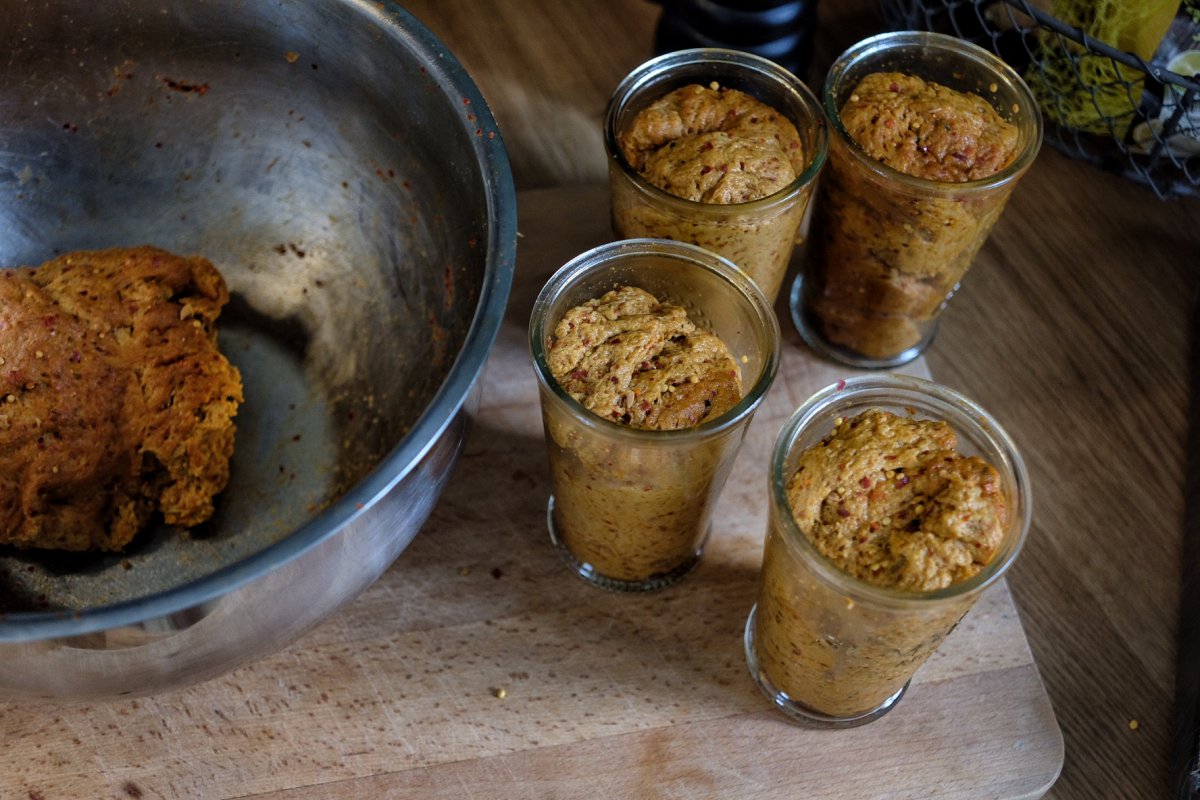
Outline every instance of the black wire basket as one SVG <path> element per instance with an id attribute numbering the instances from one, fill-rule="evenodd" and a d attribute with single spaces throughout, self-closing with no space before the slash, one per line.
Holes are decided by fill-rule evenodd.
<path id="1" fill-rule="evenodd" d="M 1200 75 L 1186 77 L 1157 62 L 1111 47 L 1023 0 L 880 0 L 884 21 L 894 29 L 928 30 L 951 34 L 992 50 L 1022 74 L 1041 101 L 1048 144 L 1074 156 L 1149 185 L 1160 198 L 1200 194 Z"/>

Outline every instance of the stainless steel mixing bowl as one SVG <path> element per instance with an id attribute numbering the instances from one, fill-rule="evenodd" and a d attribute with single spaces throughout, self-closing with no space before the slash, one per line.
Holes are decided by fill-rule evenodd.
<path id="1" fill-rule="evenodd" d="M 0 265 L 36 264 L 64 251 L 146 243 L 210 258 L 225 274 L 234 297 L 220 324 L 220 347 L 241 370 L 246 388 L 230 482 L 210 523 L 190 531 L 158 525 L 120 555 L 77 555 L 0 549 L 0 697 L 88 698 L 149 693 L 207 678 L 282 647 L 354 597 L 389 566 L 423 524 L 458 454 L 479 378 L 507 301 L 515 252 L 515 197 L 506 153 L 482 96 L 458 62 L 421 24 L 394 3 L 345 0 L 58 0 L 5 6 L 0 46 Z"/>

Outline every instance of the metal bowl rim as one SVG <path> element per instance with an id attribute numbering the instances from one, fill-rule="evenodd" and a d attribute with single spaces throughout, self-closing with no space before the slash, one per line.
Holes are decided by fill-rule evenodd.
<path id="1" fill-rule="evenodd" d="M 471 103 L 464 105 L 476 118 L 472 124 L 490 135 L 471 137 L 487 193 L 488 226 L 485 270 L 478 303 L 460 351 L 437 393 L 409 432 L 372 471 L 324 511 L 282 539 L 259 552 L 188 583 L 136 599 L 78 611 L 20 612 L 0 615 L 0 643 L 15 643 L 76 636 L 145 622 L 205 604 L 242 587 L 297 558 L 347 527 L 401 482 L 437 442 L 458 413 L 482 370 L 498 333 L 511 288 L 516 246 L 516 196 L 509 160 L 497 124 L 478 87 L 455 56 L 424 24 L 394 2 L 364 4 L 349 0 L 377 19 L 380 28 L 392 41 L 422 57 L 430 75 L 442 89 L 450 88 Z"/>

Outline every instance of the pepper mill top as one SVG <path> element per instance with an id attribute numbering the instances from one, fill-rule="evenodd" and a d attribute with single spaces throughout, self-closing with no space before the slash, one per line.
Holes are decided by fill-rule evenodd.
<path id="1" fill-rule="evenodd" d="M 769 59 L 802 78 L 811 61 L 813 52 L 813 36 L 816 25 L 816 0 L 655 0 L 665 8 L 656 29 L 655 48 L 657 53 L 696 47 L 721 47 L 746 51 Z"/>

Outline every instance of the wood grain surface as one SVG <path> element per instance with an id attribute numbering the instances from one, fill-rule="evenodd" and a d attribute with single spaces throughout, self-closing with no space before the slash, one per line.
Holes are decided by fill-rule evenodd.
<path id="1" fill-rule="evenodd" d="M 763 711 L 731 641 L 752 591 L 754 524 L 715 540 L 700 570 L 676 589 L 634 606 L 565 577 L 537 531 L 515 532 L 512 519 L 534 514 L 542 456 L 534 433 L 504 437 L 482 420 L 476 440 L 512 453 L 521 466 L 497 485 L 506 504 L 490 515 L 473 511 L 457 480 L 477 475 L 487 457 L 472 448 L 435 519 L 388 574 L 349 609 L 278 656 L 203 686 L 143 701 L 78 708 L 0 706 L 5 755 L 0 797 L 36 800 L 82 797 L 265 797 L 276 798 L 566 796 L 640 797 L 639 782 L 654 779 L 662 797 L 770 797 L 776 772 L 825 754 L 808 776 L 818 797 L 969 797 L 975 773 L 1031 748 L 1023 738 L 1004 756 L 966 735 L 953 740 L 970 751 L 959 761 L 925 715 L 943 701 L 938 721 L 959 727 L 979 717 L 1034 727 L 1047 716 L 1018 719 L 989 693 L 956 670 L 981 658 L 1011 665 L 1015 696 L 1035 692 L 1037 663 L 1065 741 L 1065 763 L 1049 798 L 1160 798 L 1168 792 L 1188 391 L 1186 366 L 1200 263 L 1200 199 L 1160 202 L 1148 189 L 1044 148 L 944 317 L 926 362 L 934 377 L 981 402 L 1001 419 L 1023 449 L 1036 491 L 1033 532 L 1008 580 L 1035 659 L 1025 663 L 1005 594 L 991 595 L 968 619 L 1000 632 L 983 638 L 957 631 L 896 712 L 867 729 L 859 744 L 815 744 Z M 644 0 L 412 0 L 405 4 L 449 46 L 479 83 L 499 122 L 522 194 L 522 269 L 533 247 L 530 208 L 555 187 L 596 187 L 606 176 L 599 124 L 607 97 L 623 75 L 650 55 L 658 5 Z M 825 0 L 809 84 L 816 87 L 835 54 L 882 26 L 872 0 Z M 445 527 L 447 508 L 466 507 L 473 537 Z M 1029 777 L 1014 773 L 994 797 L 1028 792 Z M 596 220 L 565 218 L 576 207 L 563 202 L 557 224 L 577 232 Z M 561 647 L 560 666 L 548 665 L 530 639 Z M 594 609 L 577 622 L 560 610 L 583 597 Z M 725 644 L 713 651 L 692 647 L 696 633 L 709 633 Z M 1039 751 L 1047 781 L 1056 759 L 1052 745 Z M 582 640 L 605 657 L 591 661 L 569 644 Z M 905 783 L 915 763 L 934 783 Z M 848 777 L 843 765 L 885 759 Z M 484 604 L 490 616 L 471 622 L 472 604 Z M 554 591 L 520 591 L 552 577 Z M 1003 645 L 996 651 L 975 651 L 974 641 Z M 570 739 L 600 726 L 608 735 Z M 792 367 L 801 352 L 789 331 Z M 755 738 L 765 724 L 779 737 Z"/>
<path id="2" fill-rule="evenodd" d="M 925 356 L 935 378 L 971 396 L 999 415 L 1023 448 L 1037 493 L 1031 541 L 1008 579 L 1065 738 L 1067 760 L 1050 798 L 1159 798 L 1167 796 L 1173 720 L 1173 694 L 1187 431 L 1189 330 L 1200 282 L 1200 198 L 1162 202 L 1146 187 L 1069 158 L 1047 145 L 1018 189 L 955 299 L 943 315 L 939 338 Z M 546 4 L 531 0 L 423 0 L 407 5 L 452 47 L 480 84 L 501 123 L 520 188 L 605 180 L 599 121 L 612 86 L 650 54 L 659 5 L 645 0 L 592 0 Z M 830 62 L 848 45 L 883 28 L 874 0 L 822 0 L 810 86 L 818 87 Z"/>
<path id="3" fill-rule="evenodd" d="M 512 298 L 485 375 L 482 401 L 463 458 L 426 528 L 387 573 L 351 606 L 283 652 L 197 687 L 139 700 L 71 706 L 10 705 L 0 708 L 8 767 L 0 775 L 0 798 L 185 797 L 302 800 L 357 798 L 837 798 L 852 797 L 1021 798 L 1041 796 L 1062 768 L 1062 739 L 1006 584 L 990 589 L 917 676 L 898 708 L 870 726 L 844 731 L 816 731 L 792 726 L 772 711 L 749 677 L 740 636 L 756 591 L 767 513 L 767 466 L 774 439 L 787 416 L 813 391 L 851 373 L 811 356 L 787 328 L 779 376 L 758 410 L 716 511 L 713 534 L 699 568 L 673 588 L 643 596 L 599 590 L 572 574 L 551 547 L 544 521 L 549 482 L 542 425 L 525 333 L 534 297 L 551 272 L 575 254 L 609 239 L 605 185 L 521 192 L 522 240 Z M 920 359 L 904 371 L 929 376 Z"/>

